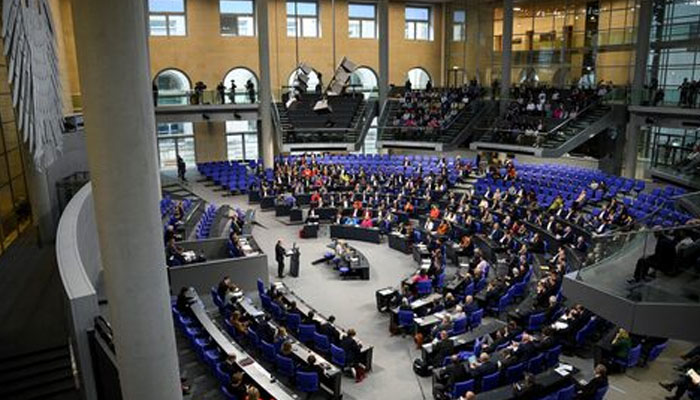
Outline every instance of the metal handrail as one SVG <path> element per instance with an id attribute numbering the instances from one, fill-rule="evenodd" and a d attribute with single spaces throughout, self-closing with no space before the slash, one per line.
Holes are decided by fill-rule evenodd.
<path id="1" fill-rule="evenodd" d="M 583 116 L 585 112 L 593 107 L 601 104 L 616 91 L 619 89 L 614 88 L 604 96 L 591 103 L 578 112 L 576 116 L 567 118 L 559 124 L 547 131 L 538 133 L 541 135 L 550 135 L 558 131 L 565 125 Z M 520 133 L 525 133 L 521 130 L 507 129 L 498 129 L 496 130 L 501 132 Z M 492 130 L 492 128 L 476 128 L 476 130 L 488 131 Z"/>

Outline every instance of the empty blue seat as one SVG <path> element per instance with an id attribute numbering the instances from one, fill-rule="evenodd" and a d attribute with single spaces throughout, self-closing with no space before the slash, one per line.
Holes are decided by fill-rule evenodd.
<path id="1" fill-rule="evenodd" d="M 559 357 L 560 356 L 562 351 L 562 347 L 561 345 L 557 345 L 546 352 L 545 360 L 547 369 L 548 368 L 552 368 L 559 364 Z"/>
<path id="2" fill-rule="evenodd" d="M 319 389 L 319 378 L 317 372 L 296 372 L 296 386 L 299 391 L 306 393 L 316 393 Z"/>
<path id="3" fill-rule="evenodd" d="M 500 376 L 500 371 L 495 372 L 495 373 L 482 377 L 480 388 L 480 392 L 484 392 L 497 388 Z"/>
<path id="4" fill-rule="evenodd" d="M 291 332 L 295 332 L 299 329 L 299 325 L 301 322 L 301 317 L 299 313 L 288 313 L 286 317 L 286 323 L 287 327 Z"/>
<path id="5" fill-rule="evenodd" d="M 316 350 L 324 354 L 329 352 L 330 350 L 330 341 L 327 335 L 319 334 L 321 333 L 314 332 L 313 338 L 314 340 L 314 346 Z"/>
<path id="6" fill-rule="evenodd" d="M 341 348 L 332 344 L 330 345 L 331 353 L 331 362 L 336 365 L 340 367 L 344 367 L 346 363 L 346 355 L 344 349 Z"/>
<path id="7" fill-rule="evenodd" d="M 483 317 L 484 310 L 483 309 L 479 309 L 475 311 L 470 315 L 470 320 L 469 325 L 471 329 L 472 329 L 480 325 Z"/>
<path id="8" fill-rule="evenodd" d="M 450 333 L 452 335 L 458 335 L 463 333 L 467 331 L 468 320 L 466 316 L 462 317 L 461 317 L 454 320 L 452 329 Z"/>
<path id="9" fill-rule="evenodd" d="M 280 354 L 275 354 L 275 365 L 278 373 L 286 377 L 291 378 L 295 377 L 295 367 L 293 362 L 291 358 L 284 356 Z"/>
<path id="10" fill-rule="evenodd" d="M 608 389 L 608 386 L 604 386 L 604 387 L 599 388 L 596 392 L 593 400 L 603 400 Z"/>
<path id="11" fill-rule="evenodd" d="M 301 342 L 306 343 L 311 343 L 314 339 L 314 333 L 316 332 L 314 324 L 299 324 L 299 329 L 298 338 Z"/>
<path id="12" fill-rule="evenodd" d="M 529 315 L 527 330 L 530 331 L 536 331 L 540 329 L 542 325 L 545 321 L 546 315 L 543 311 L 542 313 L 537 313 Z"/>
<path id="13" fill-rule="evenodd" d="M 428 280 L 424 281 L 417 282 L 416 286 L 417 294 L 420 296 L 424 296 L 429 295 L 432 291 L 432 282 Z"/>
<path id="14" fill-rule="evenodd" d="M 260 340 L 260 345 L 262 353 L 263 358 L 267 361 L 271 363 L 275 362 L 276 351 L 274 345 L 264 340 Z"/>
<path id="15" fill-rule="evenodd" d="M 398 310 L 398 324 L 399 328 L 405 331 L 413 328 L 414 311 L 409 310 Z"/>
<path id="16" fill-rule="evenodd" d="M 613 361 L 615 364 L 621 367 L 623 371 L 627 368 L 633 367 L 637 365 L 639 361 L 641 354 L 641 344 L 638 344 L 629 350 L 628 354 L 626 359 L 622 359 L 616 358 Z"/>
<path id="17" fill-rule="evenodd" d="M 575 387 L 574 385 L 570 385 L 570 386 L 563 388 L 558 391 L 556 400 L 573 400 L 575 393 Z"/>
<path id="18" fill-rule="evenodd" d="M 528 360 L 527 365 L 527 371 L 533 374 L 537 374 L 541 372 L 544 368 L 545 354 L 541 353 Z"/>
<path id="19" fill-rule="evenodd" d="M 525 370 L 525 366 L 522 362 L 511 366 L 507 368 L 505 372 L 506 382 L 509 384 L 514 383 L 522 379 Z"/>

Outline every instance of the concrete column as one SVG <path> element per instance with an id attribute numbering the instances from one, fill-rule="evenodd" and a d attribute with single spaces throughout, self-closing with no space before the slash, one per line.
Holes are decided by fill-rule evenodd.
<path id="1" fill-rule="evenodd" d="M 31 154 L 24 144 L 21 149 L 26 177 L 27 188 L 32 211 L 33 223 L 37 227 L 39 236 L 38 245 L 42 246 L 53 242 L 55 238 L 55 234 L 57 226 L 57 220 L 55 210 L 58 201 L 52 203 L 50 192 L 51 189 L 49 185 L 48 171 L 37 171 Z M 53 189 L 55 194 L 56 189 L 55 186 Z"/>
<path id="2" fill-rule="evenodd" d="M 502 70 L 501 89 L 500 98 L 508 98 L 511 82 L 512 47 L 513 25 L 513 0 L 503 0 L 503 17 L 502 40 Z"/>
<path id="3" fill-rule="evenodd" d="M 652 16 L 652 0 L 641 0 L 638 16 L 637 33 L 635 49 L 635 57 L 634 72 L 632 86 L 632 93 L 631 104 L 636 105 L 640 105 L 643 97 L 647 65 L 647 60 L 650 49 L 650 39 Z"/>
<path id="4" fill-rule="evenodd" d="M 637 156 L 637 150 L 639 141 L 641 121 L 640 123 L 641 118 L 633 115 L 631 115 L 626 127 L 624 150 L 624 157 L 623 161 L 624 171 L 624 176 L 628 178 L 636 178 Z"/>
<path id="5" fill-rule="evenodd" d="M 104 270 L 111 325 L 113 329 L 122 396 L 126 400 L 161 400 L 182 399 L 169 290 L 165 262 L 161 220 L 158 205 L 159 200 L 158 169 L 155 153 L 155 121 L 149 72 L 148 37 L 143 0 L 102 1 L 74 0 L 73 15 L 80 80 L 83 98 L 88 158 L 91 175 L 102 265 Z"/>
<path id="6" fill-rule="evenodd" d="M 270 68 L 270 58 L 269 54 L 270 48 L 268 10 L 268 0 L 256 0 L 257 7 L 259 44 L 259 63 L 260 69 L 259 73 L 260 77 L 259 88 L 259 108 L 260 128 L 258 137 L 260 142 L 261 157 L 265 168 L 273 168 L 274 162 L 275 149 L 271 110 L 272 102 Z"/>
<path id="7" fill-rule="evenodd" d="M 378 5 L 379 45 L 379 79 L 378 84 L 379 88 L 379 111 L 381 111 L 387 99 L 389 87 L 389 11 L 388 0 L 379 0 Z"/>

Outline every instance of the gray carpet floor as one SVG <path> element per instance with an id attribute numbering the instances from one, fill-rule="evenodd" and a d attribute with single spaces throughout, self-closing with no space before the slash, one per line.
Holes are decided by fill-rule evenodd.
<path id="1" fill-rule="evenodd" d="M 377 312 L 375 302 L 375 290 L 390 286 L 397 286 L 400 280 L 414 271 L 416 266 L 411 257 L 389 248 L 386 243 L 379 244 L 352 242 L 350 243 L 366 255 L 371 264 L 371 277 L 369 281 L 344 281 L 339 279 L 336 272 L 325 266 L 313 266 L 310 262 L 321 257 L 330 241 L 327 226 L 322 226 L 318 239 L 299 239 L 298 232 L 301 227 L 287 225 L 276 219 L 273 212 L 263 212 L 255 205 L 248 205 L 247 196 L 228 196 L 200 181 L 204 178 L 192 170 L 189 174 L 188 188 L 206 201 L 219 205 L 228 204 L 234 207 L 258 209 L 256 220 L 264 226 L 255 226 L 253 236 L 266 254 L 274 254 L 274 247 L 277 239 L 282 239 L 286 247 L 296 242 L 301 252 L 301 274 L 299 278 L 286 277 L 282 280 L 311 305 L 325 315 L 335 315 L 339 324 L 346 328 L 356 328 L 359 337 L 364 343 L 374 346 L 374 367 L 366 380 L 358 384 L 346 377 L 343 382 L 344 398 L 350 400 L 383 399 L 419 400 L 432 398 L 431 378 L 421 378 L 411 371 L 412 360 L 420 355 L 409 337 L 390 336 L 388 329 L 388 316 Z M 606 398 L 611 400 L 624 399 L 639 399 L 662 400 L 667 393 L 657 385 L 657 381 L 675 377 L 672 366 L 679 361 L 678 355 L 687 350 L 691 344 L 671 340 L 667 350 L 653 363 L 647 367 L 630 369 L 627 373 L 610 377 L 611 387 Z M 589 359 L 563 357 L 563 361 L 571 363 L 582 370 L 581 377 L 589 379 L 592 374 L 593 361 Z M 268 256 L 270 279 L 276 280 L 276 266 L 273 257 Z"/>

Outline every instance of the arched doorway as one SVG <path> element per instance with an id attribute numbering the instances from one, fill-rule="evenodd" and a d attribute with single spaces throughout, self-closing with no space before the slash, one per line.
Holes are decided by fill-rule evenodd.
<path id="1" fill-rule="evenodd" d="M 539 77 L 535 69 L 531 67 L 529 67 L 521 70 L 518 80 L 519 84 L 535 84 L 539 82 Z"/>
<path id="2" fill-rule="evenodd" d="M 428 82 L 431 81 L 431 77 L 425 69 L 417 67 L 408 71 L 407 75 L 408 79 L 411 83 L 412 89 L 425 89 Z"/>
<path id="3" fill-rule="evenodd" d="M 176 69 L 165 69 L 157 74 L 154 81 L 158 89 L 158 105 L 184 105 L 188 104 L 188 96 L 191 89 L 191 82 L 185 73 Z"/>
<path id="4" fill-rule="evenodd" d="M 350 91 L 362 92 L 367 99 L 371 94 L 377 90 L 378 86 L 378 79 L 376 73 L 369 67 L 362 66 L 355 69 L 350 77 Z"/>
<path id="5" fill-rule="evenodd" d="M 230 81 L 234 82 L 236 87 L 235 92 L 235 103 L 249 103 L 250 99 L 246 87 L 249 80 L 252 83 L 257 93 L 258 87 L 258 78 L 252 70 L 244 67 L 237 67 L 230 70 L 225 76 L 223 82 L 226 89 L 227 95 L 225 99 L 225 103 L 232 103 L 232 98 L 230 92 L 232 86 Z"/>

